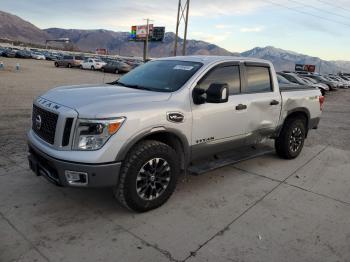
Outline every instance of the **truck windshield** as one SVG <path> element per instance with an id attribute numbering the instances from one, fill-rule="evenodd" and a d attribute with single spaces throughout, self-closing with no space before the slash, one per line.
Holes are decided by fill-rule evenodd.
<path id="1" fill-rule="evenodd" d="M 114 83 L 124 86 L 132 88 L 141 89 L 152 91 L 163 92 L 173 92 L 181 88 L 199 69 L 203 63 L 186 61 L 170 60 L 155 60 L 147 63 L 136 68 L 122 77 Z"/>

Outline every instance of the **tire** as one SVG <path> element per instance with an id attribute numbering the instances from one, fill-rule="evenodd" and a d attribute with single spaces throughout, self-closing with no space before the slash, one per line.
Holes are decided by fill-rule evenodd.
<path id="1" fill-rule="evenodd" d="M 72 66 L 69 62 L 67 66 L 68 68 L 72 68 Z"/>
<path id="2" fill-rule="evenodd" d="M 326 93 L 327 92 L 323 89 L 320 89 L 320 90 L 323 97 Z"/>
<path id="3" fill-rule="evenodd" d="M 91 70 L 95 70 L 94 66 L 91 66 Z"/>
<path id="4" fill-rule="evenodd" d="M 300 116 L 296 118 L 287 118 L 281 131 L 279 135 L 275 140 L 275 149 L 278 156 L 285 159 L 293 159 L 297 157 L 300 153 L 303 147 L 306 135 L 306 120 Z"/>
<path id="5" fill-rule="evenodd" d="M 59 64 L 56 62 L 54 63 L 55 67 L 59 67 Z"/>
<path id="6" fill-rule="evenodd" d="M 81 65 L 78 67 L 81 69 L 83 69 L 83 66 Z"/>
<path id="7" fill-rule="evenodd" d="M 117 68 L 115 71 L 115 74 L 119 74 L 119 70 Z"/>
<path id="8" fill-rule="evenodd" d="M 114 191 L 115 197 L 122 205 L 131 210 L 138 212 L 145 212 L 157 208 L 165 203 L 173 193 L 175 189 L 180 169 L 179 159 L 175 151 L 170 147 L 162 142 L 150 140 L 145 140 L 137 144 L 128 154 L 121 168 L 119 182 Z"/>

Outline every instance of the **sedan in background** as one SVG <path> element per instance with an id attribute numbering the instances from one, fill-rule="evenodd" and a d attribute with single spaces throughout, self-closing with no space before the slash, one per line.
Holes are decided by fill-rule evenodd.
<path id="1" fill-rule="evenodd" d="M 17 50 L 15 57 L 18 58 L 25 58 L 29 59 L 27 58 L 32 58 L 32 55 L 30 51 L 24 50 L 19 50 L 18 52 Z"/>
<path id="2" fill-rule="evenodd" d="M 132 67 L 126 63 L 119 61 L 113 61 L 103 66 L 101 70 L 105 72 L 114 73 L 118 74 L 119 73 L 126 73 L 130 71 L 131 71 Z"/>
<path id="3" fill-rule="evenodd" d="M 308 77 L 309 77 L 316 80 L 316 81 L 327 85 L 330 89 L 330 90 L 334 90 L 338 88 L 338 85 L 333 81 L 328 80 L 322 76 L 318 75 L 308 75 Z"/>
<path id="4" fill-rule="evenodd" d="M 13 58 L 16 56 L 16 50 L 10 49 L 11 48 L 7 48 L 2 52 L 2 56 L 4 57 Z"/>
<path id="5" fill-rule="evenodd" d="M 320 83 L 316 83 L 318 82 L 314 80 L 314 79 L 306 77 L 302 77 L 303 80 L 310 86 L 312 86 L 316 88 L 320 89 L 321 92 L 323 96 L 325 95 L 326 91 L 329 91 L 330 90 L 328 86 L 324 84 Z"/>
<path id="6" fill-rule="evenodd" d="M 31 55 L 33 59 L 40 60 L 46 60 L 45 56 L 42 54 L 38 52 L 32 52 Z"/>
<path id="7" fill-rule="evenodd" d="M 99 59 L 91 58 L 87 58 L 89 59 L 86 59 L 81 63 L 80 68 L 83 69 L 100 70 L 104 65 L 105 67 L 106 63 Z"/>

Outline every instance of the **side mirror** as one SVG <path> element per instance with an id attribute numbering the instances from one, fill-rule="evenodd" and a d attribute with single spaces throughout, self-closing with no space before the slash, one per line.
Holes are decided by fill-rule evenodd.
<path id="1" fill-rule="evenodd" d="M 224 83 L 212 83 L 209 87 L 206 92 L 207 98 L 206 97 L 206 102 L 211 103 L 224 103 L 228 101 L 229 93 L 228 84 Z"/>

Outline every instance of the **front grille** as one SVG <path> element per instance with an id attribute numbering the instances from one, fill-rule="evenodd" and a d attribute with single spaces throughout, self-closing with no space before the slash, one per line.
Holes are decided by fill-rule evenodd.
<path id="1" fill-rule="evenodd" d="M 58 117 L 58 115 L 54 113 L 50 112 L 35 105 L 33 105 L 32 124 L 32 128 L 37 135 L 41 138 L 47 142 L 51 144 L 54 144 L 55 133 Z"/>

